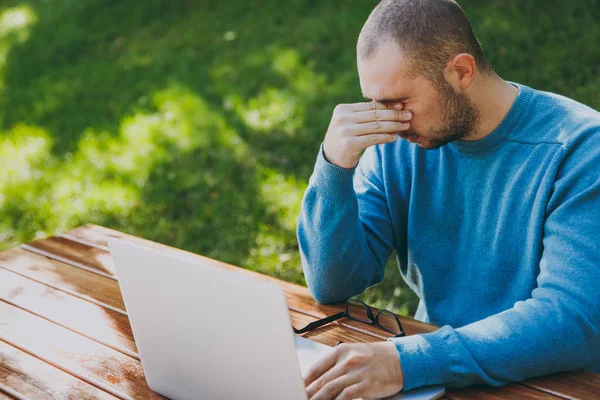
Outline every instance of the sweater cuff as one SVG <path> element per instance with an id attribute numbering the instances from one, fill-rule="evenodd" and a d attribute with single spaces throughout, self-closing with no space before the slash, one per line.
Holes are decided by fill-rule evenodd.
<path id="1" fill-rule="evenodd" d="M 353 188 L 353 177 L 356 167 L 352 168 L 343 168 L 330 163 L 324 158 L 323 144 L 321 144 L 314 169 L 311 180 L 314 180 L 319 187 L 331 189 L 333 192 L 337 192 L 341 190 L 345 187 Z"/>
<path id="2" fill-rule="evenodd" d="M 403 391 L 407 391 L 418 387 L 442 384 L 447 384 L 451 378 L 451 370 L 453 362 L 453 350 L 451 344 L 453 340 L 452 327 L 446 326 L 434 332 L 398 338 L 391 338 L 387 340 L 394 342 L 396 347 L 404 377 L 404 386 Z"/>

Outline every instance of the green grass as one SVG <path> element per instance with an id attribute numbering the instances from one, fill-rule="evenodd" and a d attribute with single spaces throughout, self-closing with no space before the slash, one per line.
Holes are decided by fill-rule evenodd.
<path id="1" fill-rule="evenodd" d="M 355 68 L 355 40 L 375 1 L 329 2 L 311 0 L 271 1 L 146 1 L 86 0 L 22 1 L 2 0 L 0 8 L 0 249 L 92 222 L 155 240 L 299 283 L 304 283 L 294 230 L 300 202 L 335 104 L 362 100 Z M 527 0 L 511 3 L 495 0 L 486 2 L 462 1 L 491 63 L 502 77 L 571 97 L 600 109 L 600 6 L 596 0 L 570 2 Z M 375 305 L 411 315 L 417 303 L 414 294 L 404 285 L 394 263 L 389 262 L 384 283 L 369 289 L 360 297 Z"/>

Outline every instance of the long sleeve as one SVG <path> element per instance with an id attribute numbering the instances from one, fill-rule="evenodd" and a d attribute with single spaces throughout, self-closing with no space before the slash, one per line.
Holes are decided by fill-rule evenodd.
<path id="1" fill-rule="evenodd" d="M 365 151 L 358 166 L 353 169 L 344 169 L 331 164 L 324 159 L 322 145 L 314 169 L 302 202 L 302 209 L 298 222 L 297 235 L 304 272 L 308 286 L 315 299 L 320 303 L 330 303 L 342 301 L 360 293 L 366 288 L 383 280 L 385 265 L 393 250 L 393 234 L 383 186 L 377 175 L 378 151 L 375 145 Z"/>
<path id="2" fill-rule="evenodd" d="M 600 151 L 600 134 L 589 132 L 582 139 L 562 149 L 563 156 L 546 209 L 546 216 L 543 232 L 543 249 L 540 260 L 536 286 L 527 300 L 516 302 L 512 308 L 456 329 L 446 325 L 436 332 L 391 340 L 396 344 L 405 378 L 405 390 L 425 385 L 440 384 L 457 387 L 483 383 L 491 385 L 498 385 L 556 372 L 589 367 L 600 360 Z"/>

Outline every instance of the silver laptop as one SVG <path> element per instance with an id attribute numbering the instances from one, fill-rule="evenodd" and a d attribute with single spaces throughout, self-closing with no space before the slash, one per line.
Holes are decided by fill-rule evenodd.
<path id="1" fill-rule="evenodd" d="M 330 352 L 332 348 L 294 334 L 292 328 L 283 289 L 273 283 L 244 274 L 240 274 L 206 263 L 192 255 L 159 250 L 109 237 L 108 244 L 114 262 L 122 294 L 148 385 L 152 390 L 176 400 L 197 399 L 276 399 L 307 400 L 303 377 L 314 363 Z M 431 399 L 439 397 L 444 393 L 444 387 L 430 387 L 396 395 L 389 399 Z"/>

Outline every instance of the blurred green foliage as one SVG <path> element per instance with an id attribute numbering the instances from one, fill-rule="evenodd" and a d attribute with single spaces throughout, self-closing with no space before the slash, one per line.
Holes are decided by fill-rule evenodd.
<path id="1" fill-rule="evenodd" d="M 358 33 L 376 1 L 328 2 L 313 0 L 265 1 L 72 0 L 0 1 L 0 249 L 91 222 L 175 246 L 295 282 L 304 284 L 295 235 L 296 218 L 318 148 L 336 103 L 362 101 L 355 66 L 355 44 Z M 596 0 L 566 2 L 539 0 L 470 2 L 461 2 L 472 22 L 492 65 L 503 78 L 566 95 L 598 109 L 600 105 L 600 6 Z M 369 289 L 360 297 L 373 305 L 412 315 L 416 305 L 415 295 L 404 285 L 394 262 L 389 262 L 384 283 Z"/>

